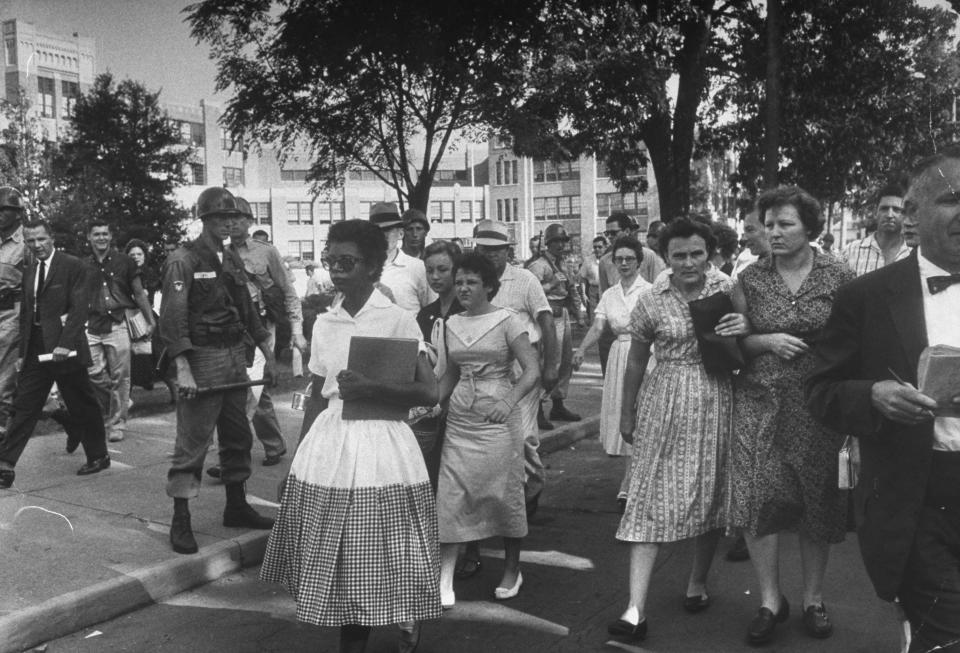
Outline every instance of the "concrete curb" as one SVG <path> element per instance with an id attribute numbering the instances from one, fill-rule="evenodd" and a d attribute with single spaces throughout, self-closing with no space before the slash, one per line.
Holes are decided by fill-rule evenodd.
<path id="1" fill-rule="evenodd" d="M 208 582 L 246 566 L 259 565 L 264 555 L 269 531 L 253 531 L 200 549 L 198 554 L 173 558 L 94 585 L 61 595 L 34 606 L 0 618 L 0 653 L 16 653 L 159 601 Z"/>
<path id="2" fill-rule="evenodd" d="M 162 600 L 214 580 L 243 567 L 255 566 L 263 560 L 269 531 L 251 531 L 229 540 L 224 540 L 200 549 L 197 555 L 175 557 L 142 569 L 55 597 L 37 605 L 0 617 L 0 653 L 17 653 Z M 599 414 L 574 423 L 570 423 L 543 434 L 541 438 L 540 451 L 544 455 L 561 450 L 582 439 L 596 435 L 599 431 Z"/>
<path id="3" fill-rule="evenodd" d="M 548 454 L 561 450 L 582 439 L 593 436 L 599 433 L 600 415 L 594 415 L 583 419 L 579 422 L 570 423 L 542 434 L 539 450 L 541 454 Z"/>

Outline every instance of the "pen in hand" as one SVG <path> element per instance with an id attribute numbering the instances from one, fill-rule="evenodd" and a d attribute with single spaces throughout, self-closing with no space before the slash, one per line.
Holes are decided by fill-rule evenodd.
<path id="1" fill-rule="evenodd" d="M 891 367 L 887 367 L 888 371 L 898 383 L 904 386 L 912 389 L 916 389 L 914 385 L 904 381 Z M 936 413 L 932 410 L 928 408 L 923 408 L 922 413 L 929 417 L 935 417 Z"/>

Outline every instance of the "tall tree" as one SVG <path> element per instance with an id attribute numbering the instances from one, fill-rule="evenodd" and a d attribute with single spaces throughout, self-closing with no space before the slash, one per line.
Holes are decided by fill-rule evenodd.
<path id="1" fill-rule="evenodd" d="M 302 146 L 309 150 L 313 161 L 309 177 L 318 191 L 339 186 L 347 170 L 367 170 L 396 190 L 401 202 L 426 211 L 433 177 L 445 152 L 459 139 L 485 133 L 490 104 L 514 93 L 531 44 L 537 42 L 539 2 L 518 2 L 514 0 L 394 2 L 363 3 L 352 0 L 203 0 L 186 8 L 196 38 L 209 44 L 218 67 L 217 88 L 231 93 L 223 119 L 232 133 L 260 146 L 279 146 L 285 153 Z"/>
<path id="2" fill-rule="evenodd" d="M 920 7 L 914 0 L 782 0 L 781 115 L 779 170 L 780 182 L 799 184 L 826 202 L 854 201 L 892 175 L 907 168 L 917 158 L 957 138 L 957 126 L 950 115 L 959 81 L 957 52 L 951 35 L 957 18 L 945 9 Z M 719 88 L 710 116 L 720 126 L 706 131 L 703 139 L 722 149 L 733 145 L 739 152 L 739 181 L 749 189 L 755 189 L 763 172 L 764 71 L 764 17 L 758 12 L 738 24 L 732 36 L 740 45 L 744 55 L 731 63 L 729 76 L 717 80 Z"/>
<path id="3" fill-rule="evenodd" d="M 691 160 L 694 154 L 701 106 L 708 92 L 711 77 L 729 45 L 724 33 L 751 4 L 745 0 L 571 0 L 554 2 L 547 16 L 549 45 L 534 53 L 539 57 L 526 67 L 528 93 L 501 119 L 513 133 L 520 153 L 563 158 L 587 152 L 605 160 L 621 190 L 644 189 L 644 180 L 633 173 L 649 159 L 655 175 L 662 219 L 668 220 L 690 209 Z"/>
<path id="4" fill-rule="evenodd" d="M 17 102 L 5 102 L 1 110 L 5 126 L 0 133 L 0 185 L 8 185 L 19 189 L 27 200 L 29 209 L 42 214 L 54 192 L 51 186 L 51 164 L 57 148 L 55 141 L 46 138 L 39 120 L 31 109 L 31 104 L 23 88 L 19 88 Z"/>
<path id="5" fill-rule="evenodd" d="M 158 93 L 149 91 L 139 82 L 125 79 L 117 84 L 108 72 L 97 77 L 90 91 L 78 98 L 71 130 L 55 162 L 54 173 L 64 192 L 52 218 L 62 240 L 82 241 L 86 227 L 91 220 L 102 219 L 112 224 L 120 244 L 135 236 L 152 244 L 161 252 L 164 238 L 181 234 L 181 224 L 191 215 L 173 199 L 173 189 L 186 183 L 186 169 L 194 153 L 181 142 L 180 132 L 170 121 L 158 102 Z"/>

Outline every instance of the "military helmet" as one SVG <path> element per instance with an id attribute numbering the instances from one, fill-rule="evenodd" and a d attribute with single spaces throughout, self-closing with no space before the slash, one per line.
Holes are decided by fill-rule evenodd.
<path id="1" fill-rule="evenodd" d="M 547 226 L 543 232 L 543 243 L 548 244 L 555 240 L 569 241 L 570 239 L 562 225 L 557 223 L 554 223 Z"/>
<path id="2" fill-rule="evenodd" d="M 197 201 L 196 209 L 197 217 L 203 219 L 220 215 L 237 216 L 241 214 L 240 208 L 236 199 L 230 191 L 221 187 L 211 187 L 204 190 L 200 195 Z"/>
<path id="3" fill-rule="evenodd" d="M 23 212 L 25 207 L 23 205 L 20 192 L 15 188 L 8 186 L 0 187 L 0 209 L 14 209 Z"/>
<path id="4" fill-rule="evenodd" d="M 248 201 L 243 198 L 239 197 L 235 197 L 236 202 L 241 216 L 249 219 L 253 219 L 253 214 L 251 206 Z"/>

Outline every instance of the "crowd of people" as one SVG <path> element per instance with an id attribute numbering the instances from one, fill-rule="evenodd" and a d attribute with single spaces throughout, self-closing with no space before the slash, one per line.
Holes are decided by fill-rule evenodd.
<path id="1" fill-rule="evenodd" d="M 848 532 L 851 493 L 838 484 L 839 451 L 847 435 L 859 442 L 860 470 L 852 501 L 865 565 L 879 596 L 900 606 L 910 651 L 959 648 L 960 644 L 960 391 L 939 403 L 918 390 L 917 360 L 925 346 L 960 344 L 960 152 L 949 149 L 919 163 L 907 188 L 881 188 L 868 235 L 834 254 L 817 200 L 796 185 L 765 190 L 745 217 L 742 248 L 732 228 L 682 216 L 649 225 L 643 241 L 629 214 L 613 213 L 583 262 L 565 257 L 571 241 L 562 224 L 549 224 L 536 239 L 536 256 L 517 266 L 508 225 L 487 219 L 476 225 L 471 253 L 451 241 L 429 241 L 430 222 L 422 212 L 385 201 L 371 206 L 369 219 L 338 222 L 330 228 L 321 271 L 308 269 L 307 318 L 276 248 L 253 237 L 250 205 L 223 188 L 208 188 L 198 199 L 201 236 L 168 253 L 161 276 L 147 273 L 148 246 L 136 240 L 117 251 L 109 224 L 89 225 L 90 255 L 83 261 L 57 249 L 48 223 L 26 221 L 17 191 L 0 188 L 0 333 L 16 335 L 16 376 L 2 364 L 0 408 L 7 426 L 0 443 L 0 488 L 13 485 L 16 465 L 54 382 L 63 396 L 68 451 L 82 445 L 87 459 L 78 474 L 94 474 L 111 466 L 105 442 L 122 438 L 129 403 L 132 345 L 159 330 L 163 367 L 177 395 L 177 434 L 166 490 L 174 505 L 169 542 L 178 554 L 197 552 L 188 503 L 198 496 L 207 451 L 216 432 L 219 464 L 206 470 L 227 489 L 223 525 L 271 530 L 260 577 L 284 584 L 296 601 L 299 621 L 340 628 L 340 651 L 363 651 L 372 627 L 398 624 L 400 651 L 416 649 L 422 623 L 456 607 L 456 584 L 481 571 L 480 540 L 503 538 L 503 570 L 492 598 L 509 601 L 524 587 L 519 553 L 546 482 L 538 435 L 554 421 L 580 420 L 564 403 L 571 374 L 597 344 L 604 377 L 599 436 L 605 453 L 618 460 L 620 522 L 615 538 L 629 544 L 628 602 L 608 634 L 630 644 L 648 637 L 647 598 L 658 551 L 663 544 L 691 539 L 693 555 L 682 608 L 694 614 L 710 608 L 709 572 L 721 534 L 742 535 L 759 587 L 760 607 L 745 631 L 754 646 L 769 643 L 791 609 L 779 580 L 781 533 L 798 533 L 803 586 L 798 613 L 808 636 L 826 639 L 834 629 L 822 592 L 831 550 Z M 280 323 L 290 324 L 292 345 L 308 359 L 309 397 L 276 520 L 258 514 L 245 498 L 254 435 L 264 444 L 264 465 L 275 465 L 288 451 L 268 392 L 275 375 L 274 340 Z M 408 377 L 378 376 L 351 363 L 351 342 L 360 336 L 409 343 Z M 591 323 L 578 348 L 573 347 L 572 324 Z M 152 309 L 152 294 L 162 297 L 158 316 Z"/>

